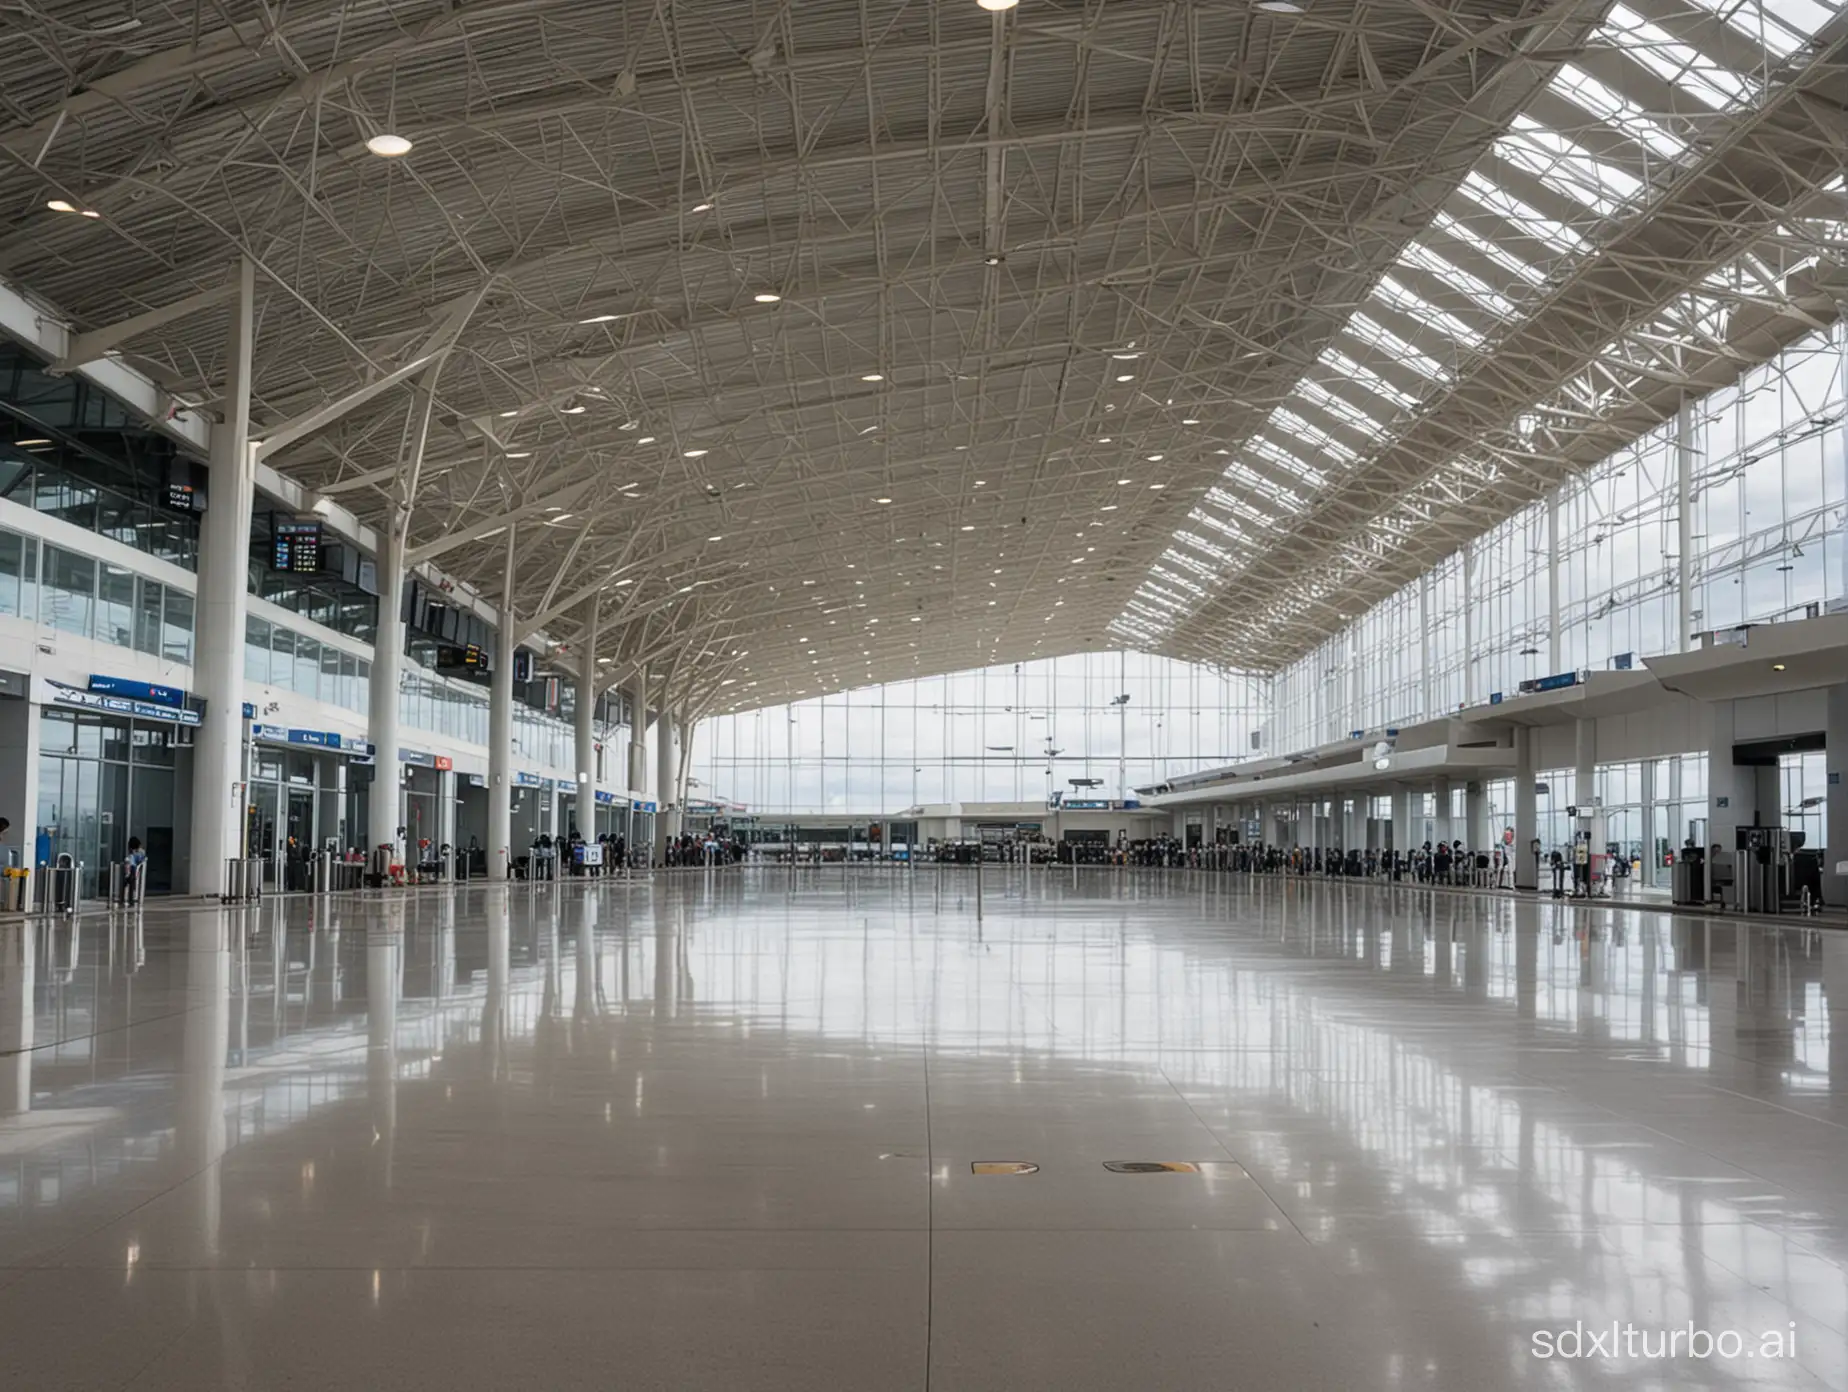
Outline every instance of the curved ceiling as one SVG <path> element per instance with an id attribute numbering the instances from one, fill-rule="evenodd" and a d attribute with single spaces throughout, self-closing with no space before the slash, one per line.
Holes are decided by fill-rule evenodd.
<path id="1" fill-rule="evenodd" d="M 1314 645 L 1360 597 L 1382 592 L 1574 462 L 1562 436 L 1544 449 L 1493 447 L 1497 477 L 1488 502 L 1446 471 L 1701 275 L 1771 232 L 1839 166 L 1843 123 L 1804 129 L 1808 102 L 1836 75 L 1820 21 L 1748 102 L 1678 113 L 1675 79 L 1649 95 L 1684 152 L 1665 158 L 1620 110 L 1599 116 L 1604 160 L 1653 159 L 1642 188 L 1601 209 L 1582 256 L 1546 261 L 1521 312 L 1472 337 L 1397 302 L 1376 310 L 1362 350 L 1341 345 L 1463 185 L 1578 62 L 1619 90 L 1608 3 L 1477 0 L 1396 5 L 1034 0 L 995 14 L 968 0 L 801 0 L 613 5 L 604 0 L 330 0 L 278 5 L 229 0 L 46 0 L 0 11 L 0 203 L 13 213 L 0 268 L 194 409 L 214 413 L 225 383 L 225 291 L 239 257 L 258 267 L 252 426 L 275 468 L 373 522 L 567 648 L 593 640 L 613 676 L 647 663 L 693 711 L 753 706 L 879 680 L 1127 643 L 1198 660 L 1267 668 Z M 1285 419 L 1308 476 L 1253 454 Z M 1472 243 L 1447 287 L 1512 276 Z M 1379 397 L 1399 416 L 1357 436 L 1342 403 Z M 1726 33 L 1718 8 L 1682 5 L 1656 23 Z M 411 484 L 420 387 L 431 405 L 430 443 Z M 1308 382 L 1335 423 L 1325 432 L 1292 404 Z M 1730 195 L 1732 238 L 1692 235 Z M 1435 478 L 1441 493 L 1384 527 L 1380 519 Z M 1628 214 L 1648 211 L 1665 232 L 1638 246 Z M 1447 276 L 1426 266 L 1422 305 L 1443 299 Z M 381 133 L 411 142 L 395 159 L 367 150 Z M 1679 197 L 1701 217 L 1662 219 Z M 1489 352 L 1523 334 L 1519 358 Z"/>

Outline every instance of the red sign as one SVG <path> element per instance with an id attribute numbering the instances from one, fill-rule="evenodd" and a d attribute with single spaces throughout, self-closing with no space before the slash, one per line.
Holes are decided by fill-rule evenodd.
<path id="1" fill-rule="evenodd" d="M 453 759 L 449 756 L 444 756 L 438 755 L 434 757 L 434 768 L 439 771 L 449 771 L 453 770 Z"/>

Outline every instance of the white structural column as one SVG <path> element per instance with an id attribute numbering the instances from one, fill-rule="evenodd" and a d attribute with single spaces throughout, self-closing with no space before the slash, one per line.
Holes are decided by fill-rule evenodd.
<path id="1" fill-rule="evenodd" d="M 456 840 L 457 791 L 456 776 L 453 770 L 438 770 L 436 774 L 437 794 L 437 817 L 436 821 L 438 845 L 451 847 L 453 865 Z"/>
<path id="2" fill-rule="evenodd" d="M 1465 795 L 1466 829 L 1463 837 L 1467 849 L 1472 852 L 1486 852 L 1490 850 L 1491 833 L 1486 789 L 1480 780 L 1472 780 L 1466 783 Z"/>
<path id="3" fill-rule="evenodd" d="M 577 792 L 576 817 L 578 829 L 588 842 L 596 838 L 597 790 L 598 786 L 594 718 L 597 690 L 596 632 L 593 626 L 585 639 L 579 667 L 574 727 Z"/>
<path id="4" fill-rule="evenodd" d="M 1514 781 L 1515 881 L 1517 888 L 1532 889 L 1537 888 L 1537 869 L 1531 846 L 1537 834 L 1537 797 L 1533 731 L 1525 726 L 1515 726 L 1512 733 L 1515 761 L 1515 777 Z"/>
<path id="5" fill-rule="evenodd" d="M 1590 833 L 1591 854 L 1594 871 L 1609 873 L 1604 863 L 1605 841 L 1604 815 L 1598 805 L 1596 775 L 1597 724 L 1595 718 L 1579 718 L 1576 723 L 1576 751 L 1574 789 L 1574 799 L 1582 815 L 1573 830 L 1575 838 L 1578 831 L 1583 830 Z"/>
<path id="6" fill-rule="evenodd" d="M 1417 844 L 1413 836 L 1414 794 L 1410 788 L 1399 787 L 1392 794 L 1392 817 L 1391 846 L 1397 852 L 1407 852 Z"/>
<path id="7" fill-rule="evenodd" d="M 1424 719 L 1432 719 L 1436 714 L 1434 707 L 1434 680 L 1430 636 L 1430 570 L 1420 573 L 1418 585 L 1418 617 L 1420 652 L 1420 708 Z"/>
<path id="8" fill-rule="evenodd" d="M 1452 784 L 1449 777 L 1440 777 L 1435 780 L 1434 791 L 1433 842 L 1448 842 L 1454 839 L 1451 814 Z"/>
<path id="9" fill-rule="evenodd" d="M 626 769 L 627 785 L 637 796 L 646 799 L 650 784 L 647 759 L 646 732 L 648 724 L 648 705 L 647 684 L 643 673 L 637 672 L 627 688 L 631 714 L 630 739 Z"/>
<path id="10" fill-rule="evenodd" d="M 377 634 L 368 692 L 368 728 L 374 751 L 373 777 L 368 796 L 369 841 L 372 847 L 390 843 L 394 857 L 402 863 L 407 852 L 399 831 L 403 825 L 399 727 L 404 624 L 403 619 L 404 587 L 401 522 L 391 516 L 380 530 L 376 567 L 378 590 Z"/>
<path id="11" fill-rule="evenodd" d="M 656 720 L 656 767 L 655 798 L 658 813 L 655 820 L 657 856 L 665 847 L 666 843 L 679 833 L 677 820 L 672 811 L 676 771 L 673 718 L 667 706 L 664 689 Z"/>
<path id="12" fill-rule="evenodd" d="M 489 745 L 489 822 L 488 875 L 491 879 L 511 879 L 513 696 L 513 673 L 515 642 L 515 618 L 512 607 L 515 566 L 516 528 L 510 524 L 508 531 L 490 698 Z"/>
<path id="13" fill-rule="evenodd" d="M 1557 488 L 1546 497 L 1546 549 L 1548 616 L 1548 675 L 1562 671 L 1562 645 L 1560 603 L 1560 556 L 1558 508 L 1559 496 Z"/>
<path id="14" fill-rule="evenodd" d="M 1464 681 L 1462 695 L 1463 704 L 1467 705 L 1479 699 L 1477 680 L 1478 665 L 1477 654 L 1478 647 L 1476 615 L 1476 561 L 1472 545 L 1465 545 L 1462 551 L 1463 588 L 1462 592 L 1463 626 L 1463 667 Z M 1470 849 L 1476 849 L 1472 843 Z"/>
<path id="15" fill-rule="evenodd" d="M 195 684 L 207 707 L 194 746 L 190 888 L 193 894 L 220 895 L 226 890 L 227 859 L 241 854 L 244 788 L 243 649 L 245 640 L 250 532 L 254 492 L 254 458 L 251 445 L 249 396 L 254 326 L 254 265 L 243 259 L 237 271 L 237 288 L 232 300 L 221 421 L 212 433 L 208 506 L 202 524 L 197 598 Z"/>
<path id="16" fill-rule="evenodd" d="M 1677 549 L 1676 564 L 1677 586 L 1677 638 L 1679 651 L 1687 652 L 1693 647 L 1693 479 L 1695 459 L 1694 413 L 1685 401 L 1676 414 L 1674 433 L 1676 456 L 1677 516 Z"/>

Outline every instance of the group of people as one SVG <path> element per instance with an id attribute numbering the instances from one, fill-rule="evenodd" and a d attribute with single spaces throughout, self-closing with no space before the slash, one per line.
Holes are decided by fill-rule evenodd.
<path id="1" fill-rule="evenodd" d="M 1188 845 L 1175 836 L 1166 835 L 1113 845 L 1060 844 L 1059 862 L 1142 868 L 1180 868 L 1251 873 L 1376 878 L 1427 884 L 1501 888 L 1513 887 L 1513 851 L 1498 845 L 1487 851 L 1469 851 L 1460 840 L 1424 844 L 1407 850 L 1304 847 L 1281 848 L 1257 843 Z"/>
<path id="2" fill-rule="evenodd" d="M 722 839 L 709 831 L 703 835 L 685 834 L 667 841 L 663 849 L 663 864 L 668 867 L 724 866 L 741 863 L 746 858 L 746 846 L 740 839 Z"/>

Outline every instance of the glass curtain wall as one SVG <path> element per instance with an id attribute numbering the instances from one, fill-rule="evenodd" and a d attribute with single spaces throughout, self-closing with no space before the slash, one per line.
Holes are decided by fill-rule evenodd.
<path id="1" fill-rule="evenodd" d="M 1045 803 L 1053 792 L 1084 799 L 1115 799 L 1127 789 L 1248 758 L 1268 710 L 1269 680 L 1131 652 L 1081 654 L 894 683 L 703 721 L 694 736 L 693 775 L 714 795 L 766 812 L 887 811 L 919 804 L 997 801 Z"/>
<path id="2" fill-rule="evenodd" d="M 1692 549 L 1690 632 L 1800 617 L 1848 595 L 1848 450 L 1843 387 L 1848 329 L 1839 324 L 1799 341 L 1731 386 L 1720 389 L 1476 539 L 1276 676 L 1275 752 L 1291 752 L 1369 729 L 1435 716 L 1517 690 L 1519 681 L 1565 670 L 1606 669 L 1679 648 L 1678 475 L 1684 450 L 1690 477 Z"/>

